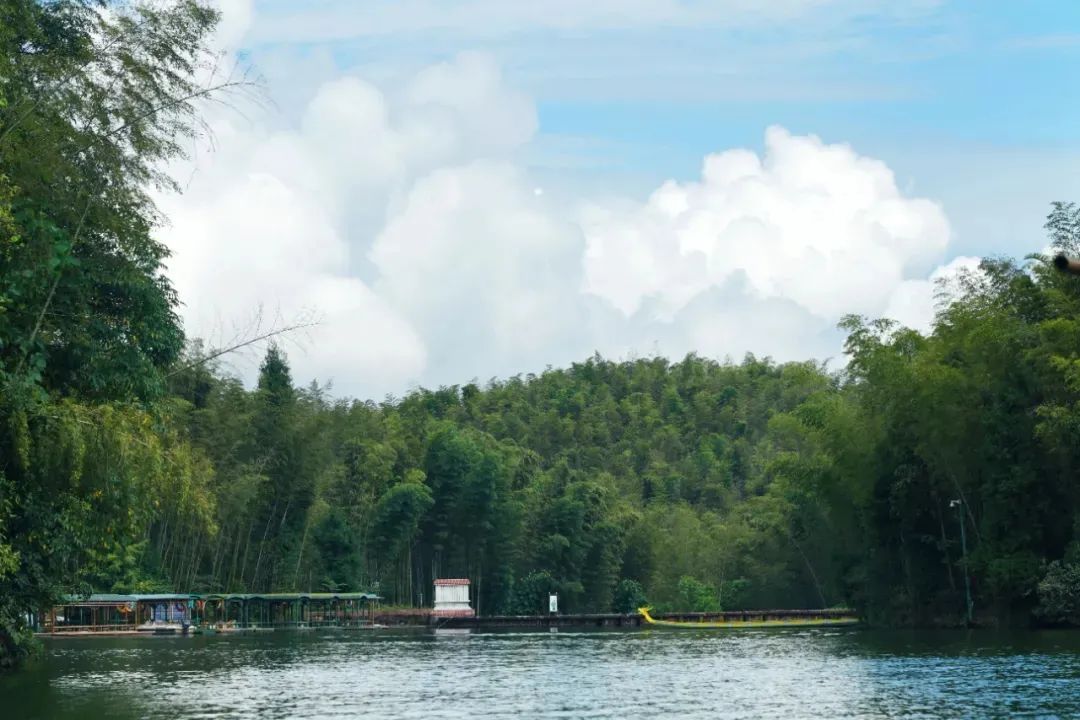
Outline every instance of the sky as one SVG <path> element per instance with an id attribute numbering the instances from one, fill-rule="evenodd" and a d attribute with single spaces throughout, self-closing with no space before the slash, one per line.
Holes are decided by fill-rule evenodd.
<path id="1" fill-rule="evenodd" d="M 889 318 L 926 331 L 934 313 L 934 283 L 995 254 L 1022 257 L 1046 246 L 1042 223 L 1052 201 L 1080 199 L 1080 95 L 1073 90 L 1080 53 L 1080 3 L 1070 0 L 623 0 L 304 0 L 218 0 L 224 17 L 214 44 L 264 80 L 264 104 L 205 109 L 214 136 L 173 168 L 185 192 L 158 198 L 168 222 L 158 232 L 174 253 L 168 263 L 189 335 L 218 346 L 262 323 L 319 320 L 284 342 L 297 383 L 330 383 L 335 395 L 377 400 L 411 390 L 537 372 L 601 354 L 612 359 L 696 354 L 738 361 L 748 352 L 782 361 L 813 358 L 843 364 L 839 319 L 848 313 Z M 230 368 L 250 381 L 258 370 L 258 352 L 232 357 Z"/>

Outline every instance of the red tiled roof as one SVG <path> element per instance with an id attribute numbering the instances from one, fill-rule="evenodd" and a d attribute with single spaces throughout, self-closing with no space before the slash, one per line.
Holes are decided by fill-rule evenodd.
<path id="1" fill-rule="evenodd" d="M 449 579 L 436 579 L 433 583 L 437 586 L 441 586 L 470 585 L 470 579 L 458 578 L 451 578 Z"/>

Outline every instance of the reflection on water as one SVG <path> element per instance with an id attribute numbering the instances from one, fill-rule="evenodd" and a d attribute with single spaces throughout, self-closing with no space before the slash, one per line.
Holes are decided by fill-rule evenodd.
<path id="1" fill-rule="evenodd" d="M 755 718 L 764 716 L 809 717 L 897 717 L 1080 716 L 1080 633 L 891 633 L 820 629 L 767 631 L 647 631 L 639 632 L 434 635 L 423 632 L 286 633 L 229 637 L 80 639 L 50 641 L 48 656 L 31 670 L 0 680 L 0 718 L 203 718 L 506 717 L 511 715 L 554 718 L 607 717 Z"/>

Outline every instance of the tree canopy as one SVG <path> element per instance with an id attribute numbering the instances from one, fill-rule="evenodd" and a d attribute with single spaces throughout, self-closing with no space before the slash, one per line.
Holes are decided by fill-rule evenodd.
<path id="1" fill-rule="evenodd" d="M 155 494 L 184 493 L 207 476 L 203 457 L 176 433 L 169 421 L 171 406 L 165 398 L 165 370 L 179 357 L 185 343 L 172 287 L 161 271 L 166 249 L 152 235 L 159 218 L 147 192 L 170 181 L 160 170 L 200 129 L 195 100 L 205 92 L 201 75 L 212 58 L 205 43 L 218 14 L 201 3 L 186 1 L 165 5 L 110 5 L 90 0 L 3 0 L 0 4 L 0 665 L 22 655 L 25 645 L 24 611 L 51 600 L 59 591 L 84 586 L 102 566 L 122 567 L 136 561 L 124 547 L 140 538 L 162 504 Z"/>

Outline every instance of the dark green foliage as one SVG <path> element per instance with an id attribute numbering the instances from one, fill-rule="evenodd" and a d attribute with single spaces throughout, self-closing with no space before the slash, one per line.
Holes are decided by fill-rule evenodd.
<path id="1" fill-rule="evenodd" d="M 681 612 L 714 612 L 720 610 L 718 595 L 714 587 L 701 582 L 692 576 L 684 576 L 678 581 L 676 602 L 670 610 Z"/>
<path id="2" fill-rule="evenodd" d="M 1037 600 L 1036 590 L 1045 562 L 1060 559 L 1076 539 L 1074 519 L 1080 507 L 1075 473 L 1077 389 L 1071 374 L 1080 345 L 1080 288 L 1074 278 L 1055 272 L 1045 258 L 1038 257 L 1026 268 L 1007 260 L 984 260 L 979 273 L 964 274 L 947 290 L 949 301 L 939 314 L 933 334 L 927 338 L 884 324 L 852 319 L 845 324 L 851 361 L 845 391 L 862 419 L 864 434 L 856 465 L 837 464 L 841 476 L 858 473 L 869 480 L 858 492 L 870 491 L 860 503 L 874 552 L 854 576 L 867 593 L 860 602 L 890 621 L 933 622 L 954 615 L 963 605 L 963 563 L 959 539 L 960 521 L 965 524 L 976 613 L 984 621 L 1025 622 Z M 1057 204 L 1047 224 L 1057 249 L 1075 251 L 1075 209 Z"/>
<path id="3" fill-rule="evenodd" d="M 541 615 L 549 613 L 549 595 L 559 591 L 559 584 L 547 571 L 534 571 L 520 579 L 514 587 L 513 596 L 511 601 L 506 609 L 508 614 L 521 615 Z"/>
<path id="4" fill-rule="evenodd" d="M 470 576 L 480 609 L 495 613 L 521 604 L 524 578 L 548 577 L 564 611 L 609 611 L 620 576 L 657 588 L 657 597 L 674 594 L 680 574 L 667 575 L 671 568 L 706 578 L 750 604 L 767 604 L 780 595 L 800 604 L 820 604 L 805 558 L 777 524 L 786 522 L 793 503 L 756 495 L 772 481 L 753 468 L 770 466 L 754 457 L 756 444 L 775 433 L 768 426 L 778 406 L 792 409 L 823 392 L 835 392 L 834 384 L 813 365 L 779 367 L 752 358 L 740 366 L 727 366 L 693 357 L 672 365 L 652 360 L 617 364 L 596 358 L 566 371 L 551 371 L 526 382 L 515 379 L 483 389 L 420 391 L 393 405 L 311 405 L 299 398 L 297 407 L 330 422 L 330 448 L 319 453 L 320 463 L 290 481 L 315 487 L 308 518 L 341 517 L 365 558 L 354 578 L 333 577 L 336 583 L 376 583 L 394 602 L 418 602 L 436 576 Z M 225 426 L 209 433 L 200 426 L 219 398 L 240 407 L 245 405 L 214 390 L 211 382 L 197 429 L 221 475 L 232 461 L 214 448 L 245 446 L 243 435 L 266 425 L 257 409 L 250 431 L 232 421 L 244 411 L 212 413 Z M 319 577 L 335 551 L 317 539 L 299 564 L 299 572 L 272 587 L 284 589 L 297 577 L 301 588 Z M 259 518 L 240 539 L 239 567 L 257 557 Z M 304 538 L 298 525 L 265 548 L 282 555 Z M 733 514 L 730 510 L 756 498 L 756 504 L 784 512 Z M 798 543 L 804 552 L 828 553 L 801 529 Z M 231 574 L 233 588 L 252 587 L 251 570 Z M 569 439 L 551 445 L 550 423 L 561 426 Z M 764 387 L 777 398 L 776 404 L 760 403 L 753 395 Z M 687 477 L 709 478 L 714 489 L 704 494 Z M 657 488 L 668 478 L 662 497 L 642 491 L 650 477 Z M 677 397 L 694 394 L 699 408 L 691 414 Z M 265 493 L 251 511 L 274 506 L 273 496 Z M 666 411 L 650 405 L 647 398 L 668 396 Z M 218 514 L 221 527 L 237 524 L 231 512 Z M 657 416 L 646 423 L 637 417 L 641 407 Z M 743 445 L 726 440 L 736 434 L 754 440 Z M 222 446 L 223 434 L 240 432 L 235 441 Z M 726 417 L 716 421 L 708 407 L 719 407 Z M 251 397 L 258 404 L 265 383 Z M 743 468 L 737 483 L 732 469 Z M 750 494 L 739 486 L 760 488 Z"/>
<path id="5" fill-rule="evenodd" d="M 267 404 L 268 377 L 251 394 L 212 374 L 197 384 L 204 408 L 192 414 L 192 439 L 209 454 L 220 478 L 217 525 L 238 528 L 236 542 L 224 541 L 239 571 L 205 556 L 221 587 L 289 589 L 314 586 L 322 576 L 349 587 L 375 586 L 395 603 L 429 602 L 434 577 L 469 576 L 480 612 L 542 612 L 547 591 L 558 591 L 563 612 L 625 610 L 646 596 L 659 608 L 694 610 L 855 605 L 873 620 L 894 623 L 959 623 L 964 614 L 964 570 L 970 574 L 979 622 L 1023 622 L 1032 615 L 1046 564 L 1076 551 L 1077 488 L 1072 475 L 1079 432 L 1080 375 L 1072 358 L 1080 349 L 1080 294 L 1072 279 L 998 260 L 985 262 L 981 274 L 959 278 L 931 336 L 923 336 L 885 321 L 846 320 L 850 365 L 835 375 L 812 363 L 778 364 L 748 356 L 741 364 L 721 364 L 692 355 L 674 364 L 661 358 L 617 363 L 595 357 L 566 369 L 479 386 L 420 390 L 394 403 L 329 403 L 318 393 L 299 393 L 287 402 Z M 290 497 L 304 521 L 271 521 L 262 566 L 295 568 L 290 575 L 254 573 L 267 517 L 282 516 L 281 499 Z M 298 455 L 275 494 L 271 456 L 288 450 Z M 273 350 L 265 366 L 288 378 L 283 356 Z M 289 405 L 293 426 L 268 431 Z M 958 541 L 961 517 L 969 542 L 966 564 Z M 253 503 L 230 499 L 255 487 Z M 230 448 L 260 448 L 246 460 Z M 287 398 L 288 381 L 275 384 Z"/>
<path id="6" fill-rule="evenodd" d="M 180 154 L 184 141 L 201 132 L 191 99 L 202 92 L 197 76 L 214 60 L 202 43 L 217 22 L 217 12 L 190 0 L 162 8 L 137 5 L 102 14 L 100 1 L 76 0 L 42 3 L 34 0 L 5 0 L 0 6 L 0 150 L 4 175 L 0 195 L 8 222 L 0 242 L 0 372 L 13 373 L 55 391 L 100 400 L 151 396 L 163 389 L 158 369 L 175 360 L 183 345 L 173 290 L 160 271 L 167 249 L 150 234 L 158 218 L 147 191 L 170 182 L 160 171 L 165 161 Z"/>
<path id="7" fill-rule="evenodd" d="M 1080 564 L 1066 563 L 1054 561 L 1049 566 L 1045 575 L 1038 585 L 1039 604 L 1036 613 L 1048 622 L 1080 624 Z"/>
<path id="8" fill-rule="evenodd" d="M 647 605 L 647 600 L 644 588 L 637 580 L 625 579 L 620 582 L 616 588 L 612 607 L 612 611 L 620 613 L 635 613 L 638 609 Z"/>
<path id="9" fill-rule="evenodd" d="M 167 249 L 151 235 L 159 219 L 148 192 L 170 182 L 160 171 L 201 131 L 192 100 L 207 92 L 201 76 L 214 60 L 204 43 L 216 24 L 217 12 L 193 0 L 165 4 L 107 3 L 94 0 L 3 0 L 0 4 L 0 510 L 0 666 L 18 661 L 32 644 L 26 639 L 25 611 L 48 605 L 60 592 L 86 589 L 92 583 L 109 587 L 149 587 L 162 579 L 146 569 L 172 564 L 174 557 L 147 558 L 149 524 L 179 523 L 184 532 L 179 542 L 195 542 L 211 533 L 205 486 L 211 473 L 204 459 L 171 430 L 174 405 L 164 397 L 166 369 L 179 357 L 184 340 L 172 287 L 161 272 Z"/>
<path id="10" fill-rule="evenodd" d="M 358 588 L 351 587 L 351 581 L 358 577 L 361 570 L 362 557 L 360 552 L 361 540 L 349 523 L 346 514 L 339 508 L 331 508 L 312 531 L 312 548 L 316 557 L 324 559 L 321 586 L 336 591 L 350 591 Z"/>
<path id="11" fill-rule="evenodd" d="M 411 570 L 410 553 L 417 539 L 422 521 L 435 504 L 428 487 L 418 482 L 403 482 L 390 488 L 379 500 L 375 507 L 370 532 L 370 545 L 374 559 L 373 575 L 393 583 L 399 576 L 403 564 Z M 409 589 L 397 587 L 394 594 L 408 597 Z"/>
<path id="12" fill-rule="evenodd" d="M 393 603 L 429 603 L 435 577 L 470 577 L 475 605 L 486 614 L 543 605 L 548 590 L 558 591 L 562 612 L 610 612 L 621 579 L 633 580 L 657 602 L 674 603 L 680 577 L 690 574 L 715 588 L 716 603 L 821 605 L 821 584 L 836 603 L 846 596 L 835 576 L 839 522 L 822 509 L 833 486 L 821 426 L 837 409 L 823 398 L 837 398 L 837 384 L 814 365 L 779 366 L 752 358 L 739 365 L 725 365 L 691 356 L 678 363 L 655 360 L 615 363 L 597 357 L 566 370 L 467 389 L 420 390 L 393 404 L 329 402 L 318 388 L 293 391 L 284 354 L 270 350 L 255 391 L 245 391 L 232 380 L 201 368 L 174 376 L 175 388 L 191 406 L 187 418 L 191 441 L 205 452 L 214 468 L 213 497 L 215 536 L 180 554 L 156 542 L 152 553 L 168 558 L 166 574 L 176 582 L 186 582 L 176 567 L 214 587 L 236 591 L 375 587 Z"/>

